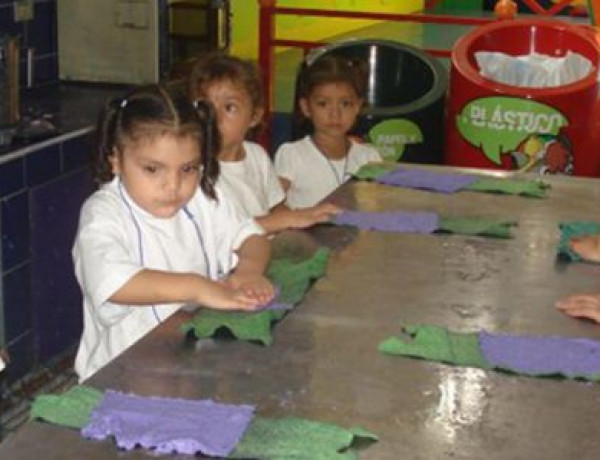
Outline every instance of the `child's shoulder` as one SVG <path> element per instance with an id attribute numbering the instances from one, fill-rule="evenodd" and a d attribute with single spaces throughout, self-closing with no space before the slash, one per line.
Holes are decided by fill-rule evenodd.
<path id="1" fill-rule="evenodd" d="M 351 137 L 352 148 L 351 152 L 355 155 L 363 157 L 367 157 L 371 161 L 381 161 L 382 157 L 377 149 L 373 144 L 352 138 Z"/>
<path id="2" fill-rule="evenodd" d="M 246 156 L 251 157 L 257 157 L 259 158 L 268 157 L 268 154 L 264 147 L 259 144 L 255 142 L 249 141 L 244 141 L 243 145 Z"/>
<path id="3" fill-rule="evenodd" d="M 288 154 L 292 154 L 297 152 L 301 152 L 311 148 L 310 136 L 306 136 L 302 138 L 294 141 L 285 142 L 280 145 L 277 150 L 276 155 L 278 155 L 281 153 Z"/>
<path id="4" fill-rule="evenodd" d="M 127 211 L 123 205 L 123 201 L 116 190 L 111 189 L 110 184 L 104 184 L 97 190 L 90 195 L 84 202 L 80 211 L 80 219 L 82 223 L 103 222 L 118 222 L 124 220 L 127 216 Z"/>
<path id="5" fill-rule="evenodd" d="M 117 188 L 113 187 L 113 182 L 103 184 L 96 190 L 85 200 L 84 205 L 88 207 L 107 206 L 118 204 L 120 200 Z"/>

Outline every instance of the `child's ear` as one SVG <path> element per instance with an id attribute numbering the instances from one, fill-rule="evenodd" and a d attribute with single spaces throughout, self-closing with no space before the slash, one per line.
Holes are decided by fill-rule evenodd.
<path id="1" fill-rule="evenodd" d="M 253 128 L 260 124 L 264 114 L 264 108 L 260 107 L 262 108 L 256 108 L 253 113 L 251 123 L 251 127 Z"/>
<path id="2" fill-rule="evenodd" d="M 299 101 L 299 106 L 303 115 L 307 118 L 310 118 L 310 111 L 308 105 L 308 100 L 305 98 L 300 98 Z"/>
<path id="3" fill-rule="evenodd" d="M 111 166 L 111 170 L 114 176 L 121 172 L 119 157 L 118 153 L 114 150 L 113 151 L 108 157 L 108 160 Z"/>

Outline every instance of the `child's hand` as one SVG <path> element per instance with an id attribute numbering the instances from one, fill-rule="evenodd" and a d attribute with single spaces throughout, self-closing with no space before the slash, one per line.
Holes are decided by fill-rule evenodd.
<path id="1" fill-rule="evenodd" d="M 600 262 L 600 235 L 590 235 L 582 237 L 572 238 L 569 242 L 572 249 L 585 260 L 596 262 Z"/>
<path id="2" fill-rule="evenodd" d="M 600 324 L 600 294 L 590 295 L 592 294 L 581 294 L 579 295 L 574 295 L 558 301 L 556 305 L 559 310 L 570 316 L 578 318 L 584 318 L 592 320 Z"/>
<path id="3" fill-rule="evenodd" d="M 230 286 L 225 282 L 216 282 L 214 287 L 209 293 L 203 292 L 202 300 L 198 303 L 217 310 L 244 310 L 251 311 L 256 309 L 263 305 L 254 295 L 250 294 L 245 290 L 241 288 L 234 288 Z"/>
<path id="4" fill-rule="evenodd" d="M 235 272 L 224 281 L 224 284 L 234 291 L 242 293 L 249 298 L 254 300 L 255 304 L 255 308 L 268 304 L 274 298 L 275 290 L 271 282 L 262 275 L 250 274 L 246 274 Z"/>
<path id="5" fill-rule="evenodd" d="M 331 203 L 324 203 L 309 208 L 292 210 L 292 215 L 290 228 L 301 229 L 309 227 L 318 223 L 324 223 L 330 220 L 335 215 L 343 211 L 341 208 Z"/>

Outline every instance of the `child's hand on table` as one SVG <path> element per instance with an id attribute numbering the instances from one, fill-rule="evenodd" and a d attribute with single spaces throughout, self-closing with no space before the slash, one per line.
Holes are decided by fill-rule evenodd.
<path id="1" fill-rule="evenodd" d="M 572 249 L 585 260 L 595 262 L 600 262 L 600 235 L 587 235 L 582 237 L 572 238 L 569 242 Z"/>
<path id="2" fill-rule="evenodd" d="M 600 294 L 579 294 L 570 296 L 557 302 L 556 307 L 571 317 L 590 319 L 600 324 Z"/>
<path id="3" fill-rule="evenodd" d="M 223 281 L 225 285 L 234 291 L 242 294 L 246 297 L 253 300 L 255 304 L 253 309 L 266 305 L 274 298 L 275 290 L 270 281 L 262 275 L 234 272 Z"/>
<path id="4" fill-rule="evenodd" d="M 309 227 L 316 224 L 328 222 L 331 218 L 343 210 L 339 207 L 330 203 L 324 203 L 311 207 L 302 209 L 298 209 L 291 211 L 294 215 L 290 228 L 300 229 Z"/>
<path id="5" fill-rule="evenodd" d="M 197 303 L 217 310 L 243 310 L 250 311 L 258 309 L 264 304 L 262 299 L 251 290 L 241 287 L 235 287 L 229 284 L 225 281 L 219 281 L 214 283 L 209 292 L 205 290 L 202 294 L 201 298 L 198 299 Z"/>

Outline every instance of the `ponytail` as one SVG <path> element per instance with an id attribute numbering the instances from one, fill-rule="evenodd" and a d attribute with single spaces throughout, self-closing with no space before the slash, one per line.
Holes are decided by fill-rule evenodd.
<path id="1" fill-rule="evenodd" d="M 215 112 L 211 103 L 204 100 L 197 100 L 193 103 L 198 115 L 200 130 L 200 145 L 202 172 L 200 180 L 200 188 L 207 196 L 215 200 L 217 199 L 215 189 L 215 185 L 219 175 L 220 170 L 217 156 L 220 149 L 220 137 L 217 125 Z"/>
<path id="2" fill-rule="evenodd" d="M 109 181 L 113 179 L 112 166 L 109 158 L 115 154 L 117 147 L 119 121 L 125 100 L 124 98 L 116 98 L 109 101 L 102 110 L 98 118 L 95 134 L 96 140 L 96 147 L 92 161 L 93 175 L 96 182 L 101 184 Z"/>

